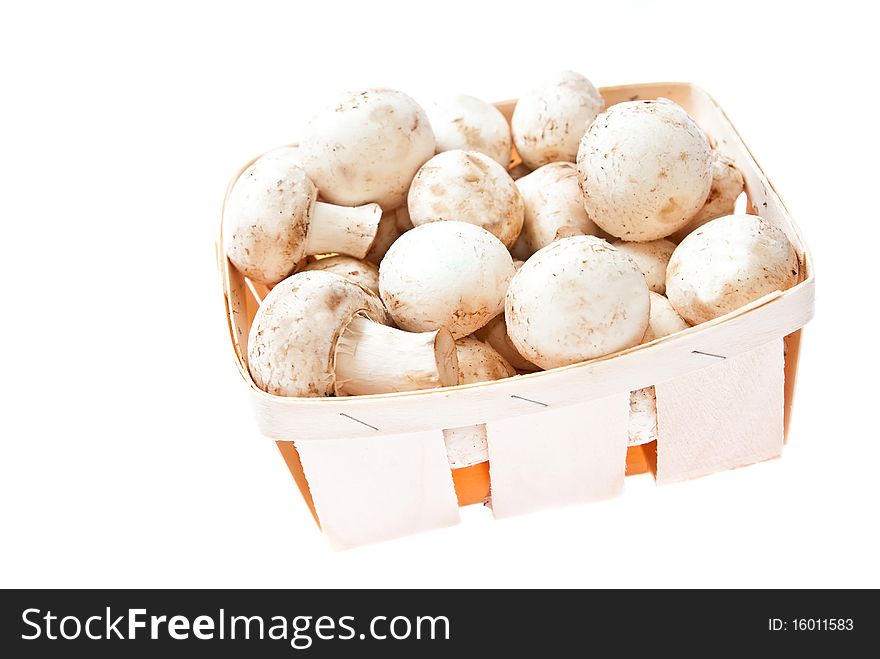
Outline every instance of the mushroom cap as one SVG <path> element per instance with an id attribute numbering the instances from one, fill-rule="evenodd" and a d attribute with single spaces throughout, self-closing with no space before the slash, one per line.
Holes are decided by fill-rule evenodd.
<path id="1" fill-rule="evenodd" d="M 569 162 L 555 162 L 543 166 L 531 173 L 519 179 L 515 183 L 523 199 L 525 209 L 523 226 L 520 238 L 525 242 L 529 255 L 553 242 L 559 229 L 566 226 L 573 227 L 586 235 L 608 236 L 588 216 L 584 207 L 575 165 Z"/>
<path id="2" fill-rule="evenodd" d="M 661 295 L 665 293 L 666 285 L 666 269 L 670 258 L 676 247 L 675 243 L 664 239 L 660 239 L 641 243 L 618 240 L 612 243 L 613 247 L 623 252 L 633 260 L 645 276 L 646 281 L 650 290 Z"/>
<path id="3" fill-rule="evenodd" d="M 656 339 L 670 335 L 691 327 L 675 310 L 667 298 L 662 295 L 652 291 L 650 295 L 650 311 L 648 327 L 641 343 L 647 343 Z"/>
<path id="4" fill-rule="evenodd" d="M 399 328 L 410 331 L 430 331 L 446 326 L 456 339 L 469 335 L 484 325 L 503 309 L 505 292 L 514 272 L 511 256 L 502 243 L 486 230 L 471 224 L 455 221 L 425 223 L 403 234 L 391 247 L 380 265 L 380 292 L 382 300 Z"/>
<path id="5" fill-rule="evenodd" d="M 605 231 L 624 240 L 644 242 L 666 237 L 686 225 L 705 203 L 712 181 L 711 150 L 705 134 L 680 106 L 667 99 L 618 103 L 599 115 L 582 138 L 577 158 L 577 168 L 586 210 L 590 218 Z"/>
<path id="6" fill-rule="evenodd" d="M 511 139 L 510 128 L 504 116 L 495 106 L 472 96 L 460 94 L 447 97 L 427 106 L 426 111 L 435 137 L 437 153 L 453 150 L 469 150 L 483 153 L 506 168 L 511 161 Z"/>
<path id="7" fill-rule="evenodd" d="M 595 86 L 583 75 L 570 71 L 561 71 L 551 76 L 537 87 L 520 97 L 514 109 L 511 122 L 511 130 L 516 149 L 526 165 L 532 170 L 555 161 L 575 161 L 581 137 L 604 107 L 604 101 Z"/>
<path id="8" fill-rule="evenodd" d="M 491 347 L 509 363 L 515 370 L 530 372 L 538 370 L 538 367 L 527 360 L 519 354 L 509 337 L 506 326 L 504 313 L 501 313 L 476 332 L 474 336 Z"/>
<path id="9" fill-rule="evenodd" d="M 337 204 L 354 206 L 372 202 L 378 203 L 383 209 L 394 209 L 405 202 L 407 190 L 417 169 L 434 154 L 434 137 L 425 112 L 412 98 L 396 90 L 375 88 L 345 94 L 314 116 L 307 125 L 300 143 L 300 153 L 304 168 L 319 189 L 322 199 Z"/>
<path id="10" fill-rule="evenodd" d="M 709 193 L 705 203 L 687 225 L 670 236 L 670 240 L 676 243 L 680 242 L 690 233 L 710 220 L 729 215 L 734 214 L 737 200 L 744 189 L 744 180 L 741 172 L 730 158 L 713 151 L 712 176 L 712 181 Z"/>
<path id="11" fill-rule="evenodd" d="M 317 200 L 317 188 L 299 165 L 299 155 L 295 147 L 283 147 L 269 152 L 256 160 L 236 180 L 226 200 L 223 219 L 225 251 L 232 264 L 246 276 L 255 281 L 271 285 L 280 281 L 292 273 L 303 257 L 310 216 Z"/>
<path id="12" fill-rule="evenodd" d="M 452 150 L 437 154 L 421 167 L 412 182 L 408 196 L 408 209 L 410 218 L 414 226 L 438 221 L 455 220 L 466 222 L 479 226 L 493 234 L 508 247 L 512 246 L 521 231 L 524 213 L 523 202 L 514 182 L 503 167 L 486 155 L 474 151 Z"/>
<path id="13" fill-rule="evenodd" d="M 649 321 L 649 293 L 644 277 L 633 261 L 601 239 L 593 236 L 575 236 L 557 241 L 540 250 L 528 260 L 514 276 L 506 295 L 505 316 L 509 335 L 520 355 L 544 369 L 571 364 L 634 346 L 641 342 Z"/>
<path id="14" fill-rule="evenodd" d="M 379 273 L 378 268 L 375 264 L 346 255 L 336 255 L 318 259 L 308 264 L 302 268 L 301 272 L 312 271 L 323 271 L 336 274 L 365 288 L 378 295 L 379 291 Z"/>
<path id="15" fill-rule="evenodd" d="M 321 271 L 310 271 L 292 275 L 274 287 L 263 301 L 255 317 L 249 334 L 248 355 L 249 370 L 257 386 L 269 393 L 282 396 L 313 397 L 329 396 L 335 393 L 335 356 L 337 340 L 356 314 L 362 313 L 375 322 L 387 324 L 388 318 L 379 298 L 368 290 L 338 275 Z"/>
<path id="16" fill-rule="evenodd" d="M 516 375 L 516 370 L 494 348 L 472 336 L 456 339 L 456 349 L 459 366 L 459 384 L 467 384 L 497 380 Z"/>
<path id="17" fill-rule="evenodd" d="M 721 316 L 776 290 L 785 290 L 798 282 L 799 260 L 794 248 L 782 230 L 756 215 L 731 215 L 710 221 L 686 237 L 673 253 L 667 269 L 667 297 L 680 316 L 692 324 L 698 324 Z"/>

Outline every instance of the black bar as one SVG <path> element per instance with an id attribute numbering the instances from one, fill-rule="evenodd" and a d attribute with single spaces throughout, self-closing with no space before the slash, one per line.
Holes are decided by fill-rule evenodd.
<path id="1" fill-rule="evenodd" d="M 354 656 L 368 650 L 388 657 L 473 656 L 485 653 L 543 657 L 578 657 L 618 648 L 623 657 L 638 651 L 685 656 L 711 656 L 736 650 L 752 652 L 805 649 L 838 653 L 865 647 L 867 642 L 876 640 L 879 613 L 875 591 L 607 591 L 314 591 L 201 590 L 197 591 L 136 590 L 0 591 L 0 649 L 5 657 L 85 656 L 94 657 L 146 656 L 195 657 L 218 652 L 250 657 L 297 656 L 323 657 Z M 110 640 L 86 639 L 87 632 Z M 145 626 L 129 628 L 132 620 Z"/>

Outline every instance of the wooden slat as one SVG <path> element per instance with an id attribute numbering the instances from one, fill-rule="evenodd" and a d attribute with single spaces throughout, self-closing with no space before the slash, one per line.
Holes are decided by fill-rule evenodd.
<path id="1" fill-rule="evenodd" d="M 370 442 L 359 439 L 337 439 L 318 442 L 295 442 L 321 526 L 333 549 L 344 549 L 456 524 L 459 520 L 458 506 L 441 431 L 435 431 L 374 437 Z"/>
<path id="2" fill-rule="evenodd" d="M 752 351 L 716 361 L 713 366 L 656 385 L 658 415 L 657 482 L 662 484 L 698 477 L 780 456 L 783 447 L 784 391 L 783 339 L 776 339 Z"/>
<path id="3" fill-rule="evenodd" d="M 627 453 L 627 427 L 629 411 L 629 392 L 601 399 L 515 418 L 495 421 L 488 424 L 491 483 L 491 504 L 495 517 L 506 517 L 552 507 L 590 502 L 615 496 L 622 493 Z"/>

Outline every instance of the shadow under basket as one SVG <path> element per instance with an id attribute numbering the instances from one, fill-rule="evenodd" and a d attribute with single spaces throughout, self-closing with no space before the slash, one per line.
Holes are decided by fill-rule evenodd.
<path id="1" fill-rule="evenodd" d="M 346 548 L 456 524 L 460 505 L 489 502 L 495 518 L 620 495 L 626 475 L 651 473 L 661 485 L 775 458 L 782 453 L 791 410 L 802 328 L 813 316 L 815 282 L 811 258 L 790 214 L 721 108 L 705 91 L 688 83 L 655 83 L 601 88 L 607 106 L 627 100 L 669 98 L 682 106 L 699 123 L 719 152 L 733 159 L 744 176 L 749 213 L 758 214 L 784 231 L 794 246 L 800 261 L 800 283 L 785 291 L 777 291 L 720 318 L 634 348 L 578 364 L 503 380 L 424 391 L 337 398 L 286 398 L 268 394 L 256 387 L 246 367 L 248 332 L 265 290 L 240 274 L 223 255 L 222 225 L 217 250 L 231 344 L 239 372 L 248 388 L 261 433 L 275 440 L 306 502 L 333 547 Z M 490 461 L 456 470 L 449 469 L 442 430 L 486 424 Z M 658 440 L 649 444 L 628 447 L 629 392 L 648 386 L 656 387 Z M 509 120 L 516 101 L 496 104 Z"/>

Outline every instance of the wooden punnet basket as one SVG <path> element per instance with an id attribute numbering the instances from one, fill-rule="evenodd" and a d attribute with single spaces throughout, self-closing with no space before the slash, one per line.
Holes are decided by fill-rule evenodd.
<path id="1" fill-rule="evenodd" d="M 792 401 L 802 327 L 813 317 L 814 279 L 811 257 L 790 214 L 721 108 L 701 89 L 685 82 L 608 87 L 601 90 L 608 106 L 626 100 L 666 97 L 682 105 L 707 133 L 720 152 L 734 159 L 745 179 L 749 210 L 783 229 L 799 254 L 801 281 L 790 290 L 774 292 L 734 312 L 666 338 L 583 363 L 494 382 L 415 392 L 320 399 L 287 398 L 266 394 L 253 383 L 246 364 L 248 332 L 265 290 L 245 279 L 223 256 L 221 234 L 218 251 L 231 343 L 239 371 L 247 385 L 261 432 L 276 442 L 309 507 L 334 547 L 349 547 L 458 523 L 458 506 L 485 501 L 490 492 L 493 515 L 503 517 L 549 507 L 597 500 L 621 494 L 625 475 L 652 471 L 658 483 L 674 482 L 773 458 L 781 454 Z M 441 429 L 486 424 L 490 462 L 450 471 Z M 655 384 L 658 414 L 658 442 L 627 448 L 627 429 L 630 391 Z M 516 102 L 497 104 L 508 120 Z"/>

